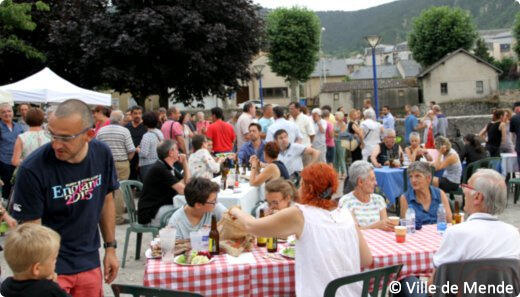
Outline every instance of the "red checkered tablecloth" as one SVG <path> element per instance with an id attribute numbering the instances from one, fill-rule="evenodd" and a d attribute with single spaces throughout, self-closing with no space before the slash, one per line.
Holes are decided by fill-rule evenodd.
<path id="1" fill-rule="evenodd" d="M 144 285 L 151 287 L 160 287 L 199 293 L 205 296 L 291 296 L 295 296 L 294 261 L 286 259 L 282 261 L 267 259 L 263 257 L 266 253 L 265 249 L 255 248 L 253 254 L 257 263 L 253 265 L 248 264 L 232 265 L 228 263 L 224 254 L 216 257 L 215 261 L 207 265 L 187 267 L 152 259 L 147 261 L 144 276 Z M 442 237 L 436 232 L 436 225 L 425 225 L 422 229 L 413 234 L 407 234 L 405 243 L 396 243 L 394 232 L 387 232 L 379 230 L 362 230 L 375 261 L 370 269 L 383 267 L 398 264 L 404 264 L 401 273 L 400 278 L 412 275 L 419 276 L 429 276 L 433 269 L 433 255 L 438 250 Z"/>
<path id="2" fill-rule="evenodd" d="M 239 297 L 248 296 L 294 296 L 295 285 L 294 280 L 294 261 L 287 259 L 282 261 L 263 258 L 266 253 L 265 249 L 256 248 L 252 251 L 256 261 L 255 265 L 245 264 L 228 264 L 225 255 L 218 255 L 211 264 L 198 266 L 182 266 L 172 263 L 167 263 L 160 260 L 150 259 L 147 262 L 144 275 L 144 285 L 151 287 L 160 287 L 199 293 L 205 296 L 235 296 Z"/>
<path id="3" fill-rule="evenodd" d="M 412 234 L 407 234 L 405 243 L 396 243 L 395 232 L 387 232 L 375 229 L 369 230 L 363 230 L 363 234 L 372 253 L 374 262 L 370 269 L 379 268 L 399 264 L 404 264 L 399 278 L 401 279 L 407 276 L 429 276 L 433 270 L 433 256 L 440 246 L 442 236 L 436 232 L 436 225 L 424 225 L 422 229 Z"/>

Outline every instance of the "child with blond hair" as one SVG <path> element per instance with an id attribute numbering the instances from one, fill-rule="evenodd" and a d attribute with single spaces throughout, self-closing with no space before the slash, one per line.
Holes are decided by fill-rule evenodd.
<path id="1" fill-rule="evenodd" d="M 11 269 L 13 273 L 13 277 L 9 277 L 1 284 L 0 293 L 5 297 L 30 297 L 34 296 L 45 297 L 70 297 L 56 282 L 55 266 L 60 246 L 60 235 L 53 230 L 47 227 L 35 224 L 24 224 L 8 233 L 4 246 L 4 258 Z"/>

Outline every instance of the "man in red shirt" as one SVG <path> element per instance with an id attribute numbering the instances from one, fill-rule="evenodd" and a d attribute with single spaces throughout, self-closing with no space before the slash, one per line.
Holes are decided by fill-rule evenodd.
<path id="1" fill-rule="evenodd" d="M 233 148 L 233 144 L 235 140 L 235 134 L 233 126 L 228 123 L 223 121 L 223 111 L 220 107 L 216 107 L 211 109 L 211 113 L 212 123 L 208 128 L 206 133 L 207 137 L 211 139 L 213 143 L 213 153 L 221 153 L 232 152 Z"/>

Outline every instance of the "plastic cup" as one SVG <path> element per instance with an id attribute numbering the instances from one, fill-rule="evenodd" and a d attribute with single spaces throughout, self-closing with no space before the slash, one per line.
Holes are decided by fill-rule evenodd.
<path id="1" fill-rule="evenodd" d="M 159 232 L 160 241 L 163 261 L 172 262 L 173 262 L 174 256 L 174 250 L 177 230 L 171 227 L 162 228 Z"/>
<path id="2" fill-rule="evenodd" d="M 7 223 L 6 222 L 2 222 L 1 224 L 0 222 L 0 233 L 6 233 L 8 231 L 9 227 Z"/>
<path id="3" fill-rule="evenodd" d="M 396 216 L 391 216 L 387 218 L 391 221 L 390 222 L 395 226 L 398 226 L 400 222 L 400 218 Z"/>
<path id="4" fill-rule="evenodd" d="M 399 243 L 404 243 L 406 238 L 407 228 L 404 226 L 396 226 L 394 227 L 396 238 L 396 242 Z"/>

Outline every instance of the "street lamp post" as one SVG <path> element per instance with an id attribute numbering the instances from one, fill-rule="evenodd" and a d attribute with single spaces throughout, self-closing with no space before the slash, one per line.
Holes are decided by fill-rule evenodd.
<path id="1" fill-rule="evenodd" d="M 322 36 L 326 29 L 327 28 L 323 27 L 321 29 L 319 43 L 319 56 L 321 67 L 320 84 L 320 88 L 322 87 L 323 83 L 326 83 L 326 79 L 324 79 L 325 74 L 324 69 L 324 63 L 322 45 Z"/>
<path id="2" fill-rule="evenodd" d="M 256 76 L 259 82 L 259 93 L 261 108 L 263 108 L 263 101 L 262 82 L 262 72 L 265 67 L 265 65 L 259 64 L 253 66 Z"/>
<path id="3" fill-rule="evenodd" d="M 370 35 L 365 37 L 366 41 L 368 42 L 371 47 L 372 51 L 373 76 L 374 94 L 374 107 L 375 105 L 376 118 L 379 119 L 379 114 L 378 93 L 377 75 L 376 64 L 376 58 L 375 60 L 376 48 L 377 46 L 381 40 L 381 37 L 377 35 Z"/>

